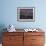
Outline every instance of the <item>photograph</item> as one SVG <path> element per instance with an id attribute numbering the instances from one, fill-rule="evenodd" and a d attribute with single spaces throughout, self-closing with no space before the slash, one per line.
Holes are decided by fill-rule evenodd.
<path id="1" fill-rule="evenodd" d="M 35 12 L 34 7 L 18 7 L 17 10 L 17 20 L 20 21 L 27 21 L 31 22 L 35 20 L 35 15 L 34 10 Z"/>

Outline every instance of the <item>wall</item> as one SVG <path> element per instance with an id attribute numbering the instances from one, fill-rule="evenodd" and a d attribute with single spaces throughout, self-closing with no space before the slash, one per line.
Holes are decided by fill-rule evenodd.
<path id="1" fill-rule="evenodd" d="M 46 8 L 45 3 L 46 5 L 46 0 L 42 1 L 44 0 L 1 0 L 1 11 L 0 20 L 0 24 L 4 24 L 6 26 L 10 24 L 12 24 L 17 28 L 23 28 L 36 27 L 42 27 L 46 28 Z M 17 19 L 17 7 L 35 7 L 35 22 L 18 22 Z"/>

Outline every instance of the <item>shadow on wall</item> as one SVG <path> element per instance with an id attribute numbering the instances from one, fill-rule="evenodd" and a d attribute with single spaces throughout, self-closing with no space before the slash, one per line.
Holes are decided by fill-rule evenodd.
<path id="1" fill-rule="evenodd" d="M 4 24 L 0 24 L 0 43 L 2 43 L 2 36 L 4 35 L 1 33 L 7 31 L 3 29 L 6 28 Z"/>

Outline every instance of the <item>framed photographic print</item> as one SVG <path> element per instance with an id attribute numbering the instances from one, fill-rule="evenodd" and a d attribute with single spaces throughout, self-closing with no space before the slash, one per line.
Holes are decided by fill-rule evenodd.
<path id="1" fill-rule="evenodd" d="M 17 19 L 18 21 L 27 22 L 34 22 L 35 20 L 35 8 L 33 7 L 18 7 L 17 10 Z"/>

